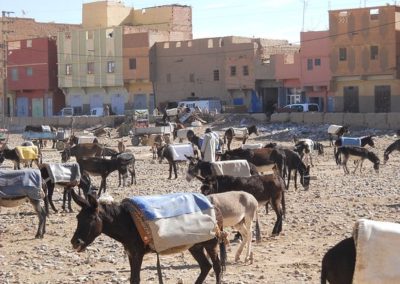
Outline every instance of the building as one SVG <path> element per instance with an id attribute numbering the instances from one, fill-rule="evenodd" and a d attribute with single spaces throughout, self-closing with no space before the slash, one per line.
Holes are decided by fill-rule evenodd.
<path id="1" fill-rule="evenodd" d="M 91 108 L 109 105 L 113 113 L 122 114 L 127 110 L 135 108 L 154 108 L 153 84 L 150 80 L 150 71 L 149 51 L 151 46 L 157 41 L 182 40 L 188 40 L 192 38 L 191 10 L 190 6 L 173 5 L 152 7 L 138 10 L 124 6 L 120 1 L 97 1 L 83 4 L 83 26 L 81 30 L 59 33 L 58 42 L 59 74 L 59 84 L 66 96 L 66 104 L 74 108 L 76 114 L 88 114 Z"/>
<path id="2" fill-rule="evenodd" d="M 336 93 L 335 100 L 335 110 L 339 112 L 400 112 L 400 92 L 399 67 L 400 45 L 398 45 L 400 33 L 400 27 L 398 20 L 400 13 L 400 7 L 388 5 L 386 6 L 329 11 L 329 37 L 331 41 L 330 63 L 333 80 L 333 89 Z"/>
<path id="3" fill-rule="evenodd" d="M 52 38 L 56 36 L 58 32 L 63 31 L 68 31 L 76 29 L 81 28 L 81 25 L 66 24 L 58 23 L 45 23 L 37 22 L 33 19 L 29 18 L 5 17 L 0 19 L 0 28 L 5 31 L 11 31 L 5 34 L 7 35 L 6 41 L 14 41 L 32 39 L 48 37 L 48 38 Z M 12 104 L 15 102 L 15 97 L 8 93 L 6 100 L 6 110 L 10 111 L 5 113 L 8 117 L 16 114 L 12 112 L 15 107 L 16 106 Z M 3 82 L 4 81 L 0 80 L 0 114 L 3 113 L 3 105 L 4 99 L 3 95 L 4 89 Z M 4 39 L 2 33 L 0 33 L 0 40 L 2 43 Z M 3 51 L 5 50 L 0 48 L 0 55 L 3 59 Z M 54 106 L 54 111 L 58 111 L 56 103 Z M 61 102 L 64 98 L 60 98 Z M 59 95 L 63 96 L 62 93 Z"/>
<path id="4" fill-rule="evenodd" d="M 289 45 L 287 41 L 249 38 L 230 36 L 218 38 L 207 38 L 181 41 L 157 42 L 151 50 L 151 79 L 154 84 L 156 103 L 162 103 L 174 101 L 218 98 L 226 105 L 241 106 L 251 112 L 263 112 L 263 97 L 256 91 L 263 88 L 260 78 L 264 69 L 269 67 L 262 64 L 274 49 L 268 50 L 268 46 L 285 46 Z M 257 88 L 255 80 L 259 80 Z"/>
<path id="5" fill-rule="evenodd" d="M 7 85 L 8 83 L 8 96 L 6 102 L 6 112 L 12 116 L 30 116 L 35 117 L 52 116 L 55 110 L 61 109 L 64 104 L 64 97 L 60 89 L 58 89 L 57 76 L 57 50 L 55 38 L 40 38 L 11 41 L 8 42 L 8 64 L 7 68 L 8 76 Z"/>
<path id="6" fill-rule="evenodd" d="M 308 32 L 301 32 L 300 37 L 301 41 L 300 58 L 300 83 L 305 95 L 306 102 L 319 104 L 321 110 L 330 111 L 330 112 L 334 111 L 334 93 L 331 87 L 331 81 L 332 77 L 330 67 L 330 42 L 329 31 L 312 31 Z"/>

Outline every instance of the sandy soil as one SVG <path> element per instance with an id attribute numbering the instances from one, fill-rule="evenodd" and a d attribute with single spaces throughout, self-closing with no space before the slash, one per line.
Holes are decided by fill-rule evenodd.
<path id="1" fill-rule="evenodd" d="M 282 234 L 277 237 L 270 237 L 276 216 L 271 212 L 267 215 L 263 207 L 259 209 L 263 239 L 261 243 L 253 243 L 254 261 L 252 265 L 243 262 L 233 263 L 237 243 L 232 243 L 228 252 L 228 264 L 223 283 L 318 283 L 319 279 L 321 258 L 327 249 L 351 234 L 354 222 L 361 217 L 387 221 L 397 221 L 400 209 L 399 192 L 400 186 L 398 168 L 400 161 L 400 153 L 393 153 L 387 165 L 381 165 L 379 174 L 374 173 L 371 162 L 365 161 L 363 173 L 344 175 L 343 170 L 333 162 L 333 147 L 326 147 L 324 156 L 318 156 L 310 173 L 315 179 L 311 181 L 310 189 L 306 192 L 300 187 L 296 192 L 292 186 L 285 194 L 287 211 Z M 71 247 L 70 240 L 76 227 L 76 213 L 52 213 L 48 219 L 47 232 L 43 240 L 34 239 L 38 221 L 29 203 L 16 208 L 2 208 L 0 212 L 0 283 L 128 283 L 130 270 L 127 258 L 120 244 L 104 235 L 99 236 L 85 252 L 78 254 Z M 200 183 L 196 181 L 189 184 L 184 177 L 185 166 L 181 166 L 177 180 L 168 180 L 168 163 L 159 164 L 152 162 L 149 147 L 129 147 L 136 154 L 138 185 L 125 188 L 117 188 L 117 174 L 113 173 L 108 182 L 108 191 L 117 202 L 128 196 L 187 191 L 198 192 Z M 257 124 L 261 129 L 260 136 L 251 138 L 248 143 L 262 143 L 274 141 L 286 145 L 292 145 L 291 139 L 292 135 L 317 139 L 328 146 L 326 131 L 328 125 L 319 125 L 311 127 L 288 124 Z M 188 252 L 181 254 L 161 257 L 164 279 L 165 283 L 193 283 L 200 271 Z M 393 131 L 381 131 L 370 129 L 356 130 L 351 133 L 355 136 L 374 133 L 377 147 L 373 150 L 383 161 L 383 150 L 396 139 Z M 145 256 L 141 274 L 142 283 L 158 283 L 156 271 L 156 255 L 150 254 Z M 44 161 L 60 162 L 60 155 L 56 150 L 44 149 Z M 225 126 L 252 122 L 234 119 L 215 126 L 218 131 Z M 10 141 L 12 147 L 23 141 L 20 135 L 12 135 Z M 61 209 L 61 189 L 54 196 L 55 204 Z M 103 142 L 114 148 L 117 144 L 117 139 L 109 139 L 103 138 Z M 7 160 L 0 168 L 9 170 L 12 164 Z M 214 283 L 213 272 L 206 278 L 206 283 Z M 96 184 L 100 183 L 99 178 L 93 178 Z M 78 207 L 74 204 L 74 211 L 78 212 Z M 235 141 L 235 146 L 239 146 L 239 141 Z"/>

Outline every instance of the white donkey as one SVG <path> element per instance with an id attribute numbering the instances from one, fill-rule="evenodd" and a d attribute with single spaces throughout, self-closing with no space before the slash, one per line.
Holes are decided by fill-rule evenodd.
<path id="1" fill-rule="evenodd" d="M 251 252 L 252 236 L 252 225 L 254 218 L 256 221 L 256 227 L 257 241 L 261 241 L 260 232 L 258 224 L 258 215 L 257 211 L 258 207 L 258 202 L 253 195 L 250 194 L 243 191 L 230 191 L 230 192 L 211 194 L 207 196 L 210 201 L 220 213 L 223 219 L 223 226 L 227 227 L 231 226 L 238 230 L 242 236 L 243 240 L 240 245 L 235 255 L 235 262 L 239 261 L 241 254 L 246 243 L 247 243 L 247 251 L 245 261 L 253 262 L 253 253 Z"/>

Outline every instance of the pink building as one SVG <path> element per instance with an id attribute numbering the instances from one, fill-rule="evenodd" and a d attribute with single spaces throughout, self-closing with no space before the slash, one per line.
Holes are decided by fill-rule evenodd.
<path id="1" fill-rule="evenodd" d="M 291 54 L 279 55 L 274 56 L 275 64 L 275 78 L 282 83 L 284 94 L 279 103 L 280 107 L 288 104 L 309 102 L 319 104 L 321 110 L 329 111 L 333 111 L 333 93 L 330 88 L 331 76 L 329 61 L 330 55 L 330 46 L 329 31 L 314 31 L 310 32 L 303 32 L 300 34 L 301 38 L 301 45 L 299 51 Z"/>
<path id="2" fill-rule="evenodd" d="M 311 32 L 301 32 L 300 37 L 301 37 L 300 64 L 300 78 L 301 86 L 305 94 L 307 102 L 319 104 L 321 109 L 325 111 L 333 111 L 333 97 L 334 93 L 331 90 L 330 82 L 332 77 L 330 69 L 330 45 L 329 31 L 313 31 Z"/>

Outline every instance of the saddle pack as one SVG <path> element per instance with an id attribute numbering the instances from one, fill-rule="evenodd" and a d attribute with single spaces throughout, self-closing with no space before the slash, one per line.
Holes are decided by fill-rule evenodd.
<path id="1" fill-rule="evenodd" d="M 149 196 L 138 196 L 126 199 L 122 202 L 128 202 L 133 205 L 130 213 L 145 245 L 149 245 L 151 249 L 161 254 L 167 254 L 179 252 L 187 249 L 195 244 L 209 240 L 217 236 L 218 229 L 215 210 L 211 203 L 204 195 L 195 193 L 171 193 L 173 194 Z"/>

